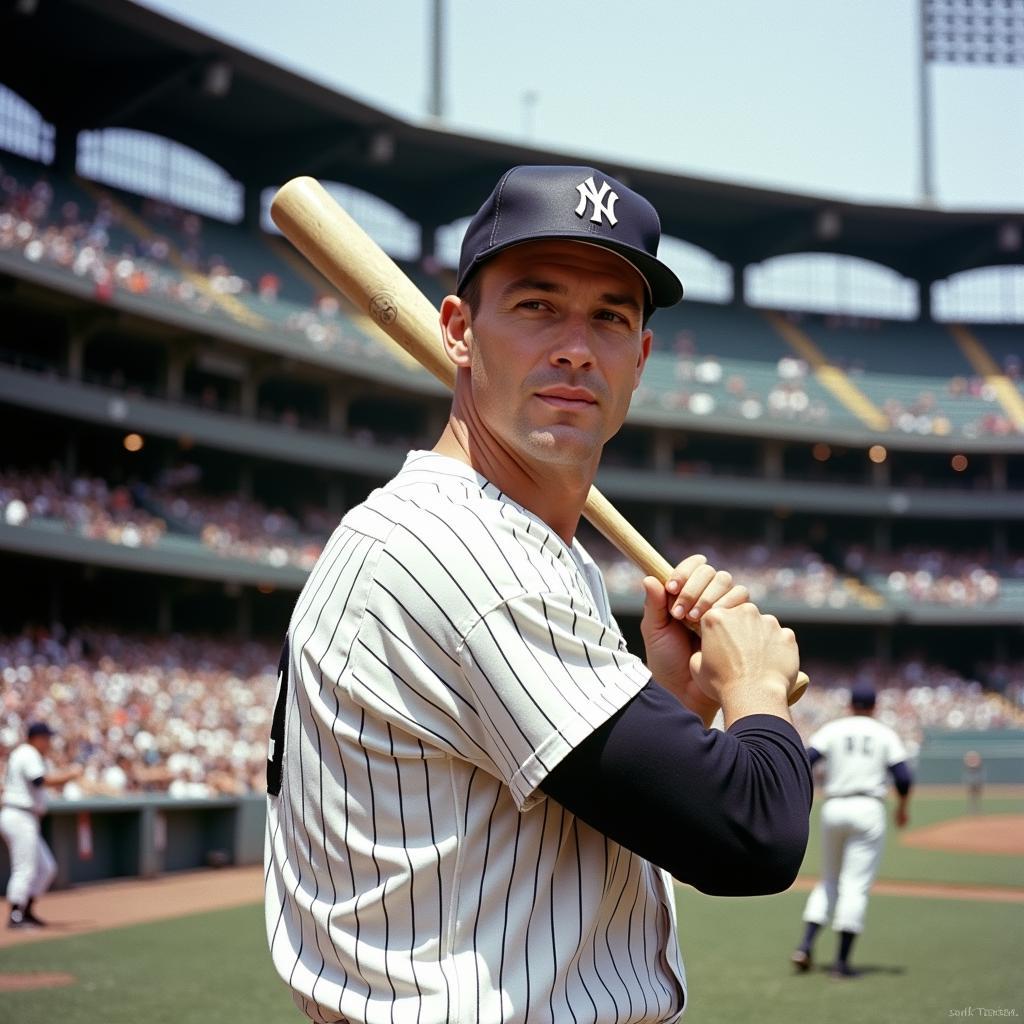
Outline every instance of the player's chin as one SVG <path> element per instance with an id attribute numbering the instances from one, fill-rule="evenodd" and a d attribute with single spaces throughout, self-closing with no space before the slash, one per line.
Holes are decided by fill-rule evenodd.
<path id="1" fill-rule="evenodd" d="M 529 446 L 533 456 L 548 463 L 579 467 L 590 463 L 599 457 L 603 446 L 600 435 L 592 430 L 585 430 L 575 425 L 558 424 L 535 429 L 529 433 Z"/>

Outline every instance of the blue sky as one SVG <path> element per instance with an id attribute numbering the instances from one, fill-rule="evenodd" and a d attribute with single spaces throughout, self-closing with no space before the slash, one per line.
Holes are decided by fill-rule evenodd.
<path id="1" fill-rule="evenodd" d="M 531 143 L 554 150 L 687 174 L 860 201 L 916 205 L 920 198 L 918 0 L 617 0 L 447 0 L 445 127 L 484 136 Z M 145 5 L 418 124 L 427 122 L 430 0 L 145 0 Z M 932 65 L 935 204 L 944 209 L 1024 210 L 1024 68 L 949 67 Z"/>

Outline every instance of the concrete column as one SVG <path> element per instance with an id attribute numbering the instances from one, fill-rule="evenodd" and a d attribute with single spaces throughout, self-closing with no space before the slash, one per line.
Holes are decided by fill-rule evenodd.
<path id="1" fill-rule="evenodd" d="M 673 521 L 672 510 L 666 505 L 659 505 L 654 508 L 652 530 L 654 547 L 663 555 L 668 549 L 673 536 Z"/>
<path id="2" fill-rule="evenodd" d="M 993 489 L 999 491 L 1006 491 L 1007 487 L 1007 463 L 1005 454 L 1001 453 L 995 453 L 990 456 L 991 474 L 991 481 Z"/>
<path id="3" fill-rule="evenodd" d="M 236 629 L 240 638 L 249 639 L 252 634 L 252 591 L 248 588 L 242 588 L 241 592 L 236 599 Z"/>
<path id="4" fill-rule="evenodd" d="M 331 385 L 328 396 L 328 426 L 331 434 L 344 434 L 348 429 L 349 401 L 348 394 L 337 385 Z"/>
<path id="5" fill-rule="evenodd" d="M 77 474 L 78 466 L 78 448 L 76 436 L 73 434 L 68 437 L 65 448 L 64 470 L 69 477 L 73 477 Z"/>
<path id="6" fill-rule="evenodd" d="M 173 612 L 171 600 L 169 595 L 165 590 L 161 590 L 158 604 L 157 617 L 157 630 L 159 634 L 165 636 L 170 634 L 173 630 Z"/>
<path id="7" fill-rule="evenodd" d="M 261 229 L 261 194 L 264 187 L 259 183 L 251 180 L 243 183 L 243 224 L 247 231 L 256 235 Z"/>
<path id="8" fill-rule="evenodd" d="M 882 463 L 871 463 L 871 481 L 874 486 L 879 487 L 889 487 L 891 480 L 891 475 L 889 462 L 887 460 Z"/>
<path id="9" fill-rule="evenodd" d="M 778 516 L 772 515 L 765 518 L 764 522 L 765 526 L 765 542 L 768 547 L 775 550 L 783 545 L 783 522 Z"/>
<path id="10" fill-rule="evenodd" d="M 932 322 L 932 282 L 924 280 L 917 280 L 917 287 L 919 306 L 918 320 L 924 322 Z"/>
<path id="11" fill-rule="evenodd" d="M 258 396 L 259 380 L 255 373 L 248 375 L 241 380 L 239 400 L 242 415 L 256 419 L 258 407 Z"/>
<path id="12" fill-rule="evenodd" d="M 49 617 L 51 629 L 55 629 L 64 623 L 62 593 L 59 585 L 55 580 L 51 580 L 49 600 Z"/>
<path id="13" fill-rule="evenodd" d="M 253 489 L 252 468 L 250 463 L 242 461 L 239 465 L 239 471 L 237 488 L 240 497 L 248 501 L 252 499 Z"/>
<path id="14" fill-rule="evenodd" d="M 783 476 L 783 456 L 784 448 L 782 443 L 776 440 L 768 440 L 763 443 L 761 451 L 761 466 L 764 477 L 771 480 L 780 480 Z"/>
<path id="15" fill-rule="evenodd" d="M 892 630 L 888 627 L 882 627 L 877 630 L 875 634 L 875 657 L 883 667 L 887 667 L 891 664 L 892 658 Z"/>
<path id="16" fill-rule="evenodd" d="M 745 291 L 745 265 L 733 264 L 731 267 L 733 288 L 732 305 L 737 306 L 743 306 L 746 304 Z"/>
<path id="17" fill-rule="evenodd" d="M 181 401 L 184 395 L 184 380 L 186 365 L 186 354 L 178 350 L 172 350 L 167 356 L 166 377 L 166 396 L 173 401 Z"/>
<path id="18" fill-rule="evenodd" d="M 876 519 L 873 525 L 873 547 L 876 552 L 883 554 L 889 553 L 891 549 L 891 521 L 886 519 Z"/>
<path id="19" fill-rule="evenodd" d="M 674 469 L 674 443 L 673 436 L 666 430 L 656 430 L 653 435 L 652 444 L 651 462 L 656 471 L 662 473 L 672 473 Z"/>
<path id="20" fill-rule="evenodd" d="M 1009 555 L 1009 548 L 1006 522 L 996 522 L 993 524 L 992 543 L 992 550 L 994 558 L 998 561 L 1004 561 L 1008 559 Z"/>
<path id="21" fill-rule="evenodd" d="M 55 131 L 53 169 L 65 177 L 71 177 L 75 174 L 77 158 L 77 129 L 68 125 L 62 125 L 58 123 L 55 127 Z"/>
<path id="22" fill-rule="evenodd" d="M 345 481 L 339 476 L 333 476 L 329 479 L 327 497 L 327 508 L 333 518 L 340 519 L 346 510 L 346 490 Z"/>
<path id="23" fill-rule="evenodd" d="M 85 348 L 86 342 L 84 335 L 75 331 L 69 337 L 67 357 L 67 371 L 70 378 L 80 381 L 83 377 Z"/>

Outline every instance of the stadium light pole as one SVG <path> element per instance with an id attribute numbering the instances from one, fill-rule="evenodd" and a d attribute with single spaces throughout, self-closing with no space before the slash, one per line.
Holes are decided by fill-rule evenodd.
<path id="1" fill-rule="evenodd" d="M 440 119 L 444 116 L 443 76 L 443 50 L 445 22 L 444 0 L 432 0 L 429 106 L 428 112 L 433 118 Z"/>
<path id="2" fill-rule="evenodd" d="M 921 0 L 919 7 L 919 84 L 920 172 L 922 205 L 934 205 L 934 195 L 931 142 L 932 138 L 930 80 L 928 71 L 929 57 L 929 0 Z"/>

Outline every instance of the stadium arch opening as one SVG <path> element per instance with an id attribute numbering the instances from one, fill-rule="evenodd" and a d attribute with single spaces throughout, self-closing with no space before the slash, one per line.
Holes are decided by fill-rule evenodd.
<path id="1" fill-rule="evenodd" d="M 917 285 L 890 268 L 862 258 L 829 253 L 797 253 L 778 256 L 747 267 L 745 273 L 745 293 L 748 304 L 755 307 L 911 320 L 919 315 Z"/>
<path id="2" fill-rule="evenodd" d="M 0 83 L 0 149 L 48 165 L 53 163 L 55 148 L 55 127 L 44 119 L 37 109 L 12 90 Z"/>
<path id="3" fill-rule="evenodd" d="M 78 137 L 76 170 L 82 177 L 136 194 L 171 203 L 177 207 L 238 224 L 244 215 L 244 188 L 220 166 L 199 152 L 173 140 L 152 133 L 122 128 L 108 128 L 102 130 L 81 132 Z"/>

